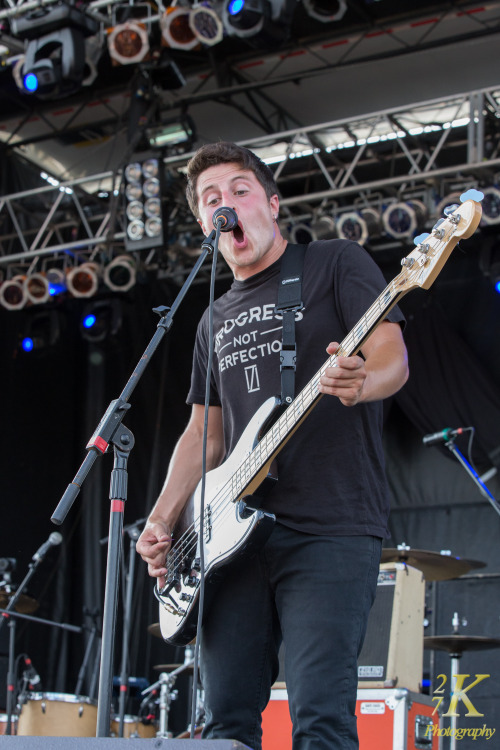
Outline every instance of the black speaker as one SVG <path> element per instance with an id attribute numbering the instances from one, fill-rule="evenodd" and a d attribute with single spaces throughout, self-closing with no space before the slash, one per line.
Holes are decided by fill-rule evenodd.
<path id="1" fill-rule="evenodd" d="M 233 740 L 179 740 L 163 738 L 148 739 L 142 738 L 135 739 L 62 737 L 27 737 L 5 736 L 1 738 L 1 747 L 12 750 L 119 750 L 118 744 L 122 743 L 122 750 L 251 750 L 247 746 Z"/>
<path id="2" fill-rule="evenodd" d="M 358 688 L 376 688 L 401 687 L 418 693 L 421 688 L 423 668 L 423 638 L 425 582 L 421 572 L 402 563 L 384 563 L 380 567 L 375 600 L 369 617 L 364 644 L 358 662 Z"/>

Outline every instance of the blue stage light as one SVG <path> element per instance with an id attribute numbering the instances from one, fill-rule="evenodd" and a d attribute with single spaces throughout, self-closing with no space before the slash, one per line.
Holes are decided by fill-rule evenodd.
<path id="1" fill-rule="evenodd" d="M 32 73 L 28 73 L 24 78 L 23 85 L 27 92 L 34 93 L 38 88 L 39 83 L 36 75 Z"/>
<path id="2" fill-rule="evenodd" d="M 27 337 L 22 340 L 22 349 L 27 352 L 31 352 L 34 348 L 34 343 L 32 338 L 28 337 Z"/>
<path id="3" fill-rule="evenodd" d="M 231 0 L 231 1 L 228 6 L 228 13 L 231 15 L 235 15 L 240 12 L 243 8 L 245 3 L 244 0 Z"/>
<path id="4" fill-rule="evenodd" d="M 499 294 L 500 292 L 500 279 L 496 281 L 495 285 L 495 289 Z"/>
<path id="5" fill-rule="evenodd" d="M 84 329 L 89 329 L 93 327 L 95 325 L 96 321 L 96 315 L 94 314 L 89 314 L 84 317 L 82 325 L 83 324 Z"/>
<path id="6" fill-rule="evenodd" d="M 62 293 L 66 291 L 66 286 L 62 284 L 53 283 L 49 283 L 49 293 L 51 296 L 55 296 Z"/>

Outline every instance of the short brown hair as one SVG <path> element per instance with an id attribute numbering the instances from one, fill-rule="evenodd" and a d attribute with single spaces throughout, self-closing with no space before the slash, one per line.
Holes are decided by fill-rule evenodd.
<path id="1" fill-rule="evenodd" d="M 250 170 L 254 173 L 257 179 L 264 189 L 268 200 L 278 192 L 277 186 L 272 171 L 261 159 L 248 149 L 231 142 L 218 142 L 211 144 L 206 144 L 198 149 L 187 165 L 187 174 L 188 182 L 186 190 L 186 195 L 189 206 L 194 215 L 199 219 L 198 202 L 196 191 L 197 181 L 201 173 L 210 167 L 225 163 L 236 163 L 243 169 Z"/>

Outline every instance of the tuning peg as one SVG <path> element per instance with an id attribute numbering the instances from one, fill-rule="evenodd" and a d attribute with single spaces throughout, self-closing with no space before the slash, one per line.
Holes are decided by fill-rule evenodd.
<path id="1" fill-rule="evenodd" d="M 430 251 L 430 247 L 429 243 L 426 243 L 425 240 L 430 237 L 429 233 L 423 233 L 414 238 L 414 242 L 416 246 L 420 253 L 426 254 Z"/>
<path id="2" fill-rule="evenodd" d="M 459 204 L 452 204 L 445 207 L 443 212 L 445 216 L 450 217 L 450 216 L 455 210 L 459 208 Z"/>

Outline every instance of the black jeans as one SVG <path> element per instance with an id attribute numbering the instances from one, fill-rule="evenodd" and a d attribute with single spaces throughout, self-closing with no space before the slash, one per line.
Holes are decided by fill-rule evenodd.
<path id="1" fill-rule="evenodd" d="M 370 536 L 313 536 L 276 524 L 269 540 L 259 554 L 231 568 L 219 586 L 202 633 L 201 667 L 205 698 L 206 718 L 203 737 L 235 739 L 255 750 L 261 750 L 261 714 L 268 702 L 272 685 L 278 674 L 278 652 L 282 638 L 285 646 L 285 670 L 290 710 L 293 724 L 293 750 L 353 750 L 358 747 L 355 712 L 357 683 L 357 659 L 363 643 L 369 611 L 375 596 L 381 551 L 381 539 Z"/>

